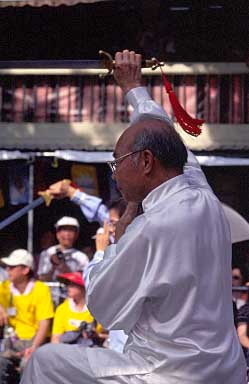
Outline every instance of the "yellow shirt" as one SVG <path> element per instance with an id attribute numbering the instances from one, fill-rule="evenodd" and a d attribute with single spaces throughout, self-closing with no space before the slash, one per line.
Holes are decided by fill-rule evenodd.
<path id="1" fill-rule="evenodd" d="M 8 314 L 9 325 L 13 327 L 17 335 L 21 339 L 32 339 L 37 332 L 39 323 L 42 320 L 53 318 L 54 313 L 52 300 L 49 288 L 43 283 L 39 281 L 35 281 L 33 287 L 28 294 L 11 295 L 10 288 L 10 280 L 0 283 L 0 303 L 7 311 L 11 306 L 12 310 Z"/>
<path id="2" fill-rule="evenodd" d="M 94 322 L 94 318 L 86 307 L 83 311 L 79 312 L 74 310 L 71 308 L 69 299 L 66 299 L 63 303 L 58 306 L 56 310 L 53 324 L 52 333 L 54 335 L 60 335 L 65 333 L 65 332 L 78 330 L 81 322 L 84 321 L 90 323 Z M 102 327 L 98 324 L 96 328 L 97 332 L 101 331 Z"/>

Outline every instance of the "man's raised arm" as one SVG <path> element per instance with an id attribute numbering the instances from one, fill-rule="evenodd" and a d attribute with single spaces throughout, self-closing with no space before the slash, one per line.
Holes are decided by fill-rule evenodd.
<path id="1" fill-rule="evenodd" d="M 125 94 L 128 102 L 134 109 L 131 115 L 131 125 L 143 117 L 151 117 L 166 121 L 173 125 L 172 121 L 162 106 L 155 102 L 151 97 L 146 88 L 147 87 L 142 86 L 141 73 L 141 62 L 142 58 L 140 54 L 137 54 L 133 51 L 124 50 L 123 52 L 117 52 L 115 56 L 115 67 L 114 76 L 118 85 L 119 85 Z M 188 150 L 188 161 L 184 168 L 184 173 L 192 177 L 198 178 L 199 182 L 202 184 L 208 185 L 206 178 L 200 167 L 198 162 L 193 153 Z"/>

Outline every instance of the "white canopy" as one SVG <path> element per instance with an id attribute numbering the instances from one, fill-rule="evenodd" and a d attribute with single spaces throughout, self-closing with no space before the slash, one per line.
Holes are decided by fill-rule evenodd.
<path id="1" fill-rule="evenodd" d="M 230 225 L 232 243 L 235 243 L 243 241 L 249 240 L 249 223 L 245 220 L 243 216 L 242 216 L 236 211 L 232 208 L 226 205 L 227 204 L 222 204 L 224 210 Z"/>
<path id="2" fill-rule="evenodd" d="M 10 6 L 15 7 L 21 7 L 29 5 L 29 6 L 36 7 L 40 7 L 45 5 L 50 6 L 54 6 L 52 7 L 63 5 L 72 6 L 81 3 L 94 3 L 104 1 L 111 1 L 109 0 L 0 0 L 0 8 L 2 7 L 6 7 Z"/>

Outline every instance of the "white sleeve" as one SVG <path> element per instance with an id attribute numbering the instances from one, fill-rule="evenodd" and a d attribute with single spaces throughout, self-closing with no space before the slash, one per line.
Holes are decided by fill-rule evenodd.
<path id="1" fill-rule="evenodd" d="M 102 199 L 98 198 L 98 197 L 87 194 L 78 190 L 77 190 L 73 197 L 72 196 L 71 201 L 80 206 L 80 208 L 83 214 L 89 222 L 98 221 L 101 226 L 102 226 L 104 221 L 109 219 L 109 215 L 108 208 L 102 203 Z"/>
<path id="2" fill-rule="evenodd" d="M 148 268 L 154 261 L 151 252 L 148 252 L 149 246 L 149 240 L 146 236 L 146 224 L 142 214 L 134 220 L 127 228 L 125 233 L 116 244 L 108 246 L 105 251 L 103 260 L 96 265 L 93 269 L 90 276 L 90 280 L 87 292 L 87 305 L 90 311 L 97 320 L 107 329 L 123 329 L 127 335 L 132 328 L 133 328 L 141 315 L 144 303 L 152 293 L 152 289 L 155 285 L 155 274 L 151 270 L 155 271 L 158 269 Z M 139 241 L 136 240 L 139 236 Z"/>
<path id="3" fill-rule="evenodd" d="M 96 251 L 93 258 L 88 264 L 85 268 L 83 272 L 83 277 L 86 289 L 88 288 L 89 282 L 90 274 L 94 266 L 96 265 L 103 260 L 104 252 L 105 251 Z"/>
<path id="4" fill-rule="evenodd" d="M 128 102 L 134 109 L 131 115 L 131 123 L 136 122 L 141 116 L 146 115 L 167 121 L 172 124 L 172 121 L 163 108 L 153 100 L 151 98 L 146 88 L 144 87 L 139 87 L 131 89 L 126 96 Z"/>

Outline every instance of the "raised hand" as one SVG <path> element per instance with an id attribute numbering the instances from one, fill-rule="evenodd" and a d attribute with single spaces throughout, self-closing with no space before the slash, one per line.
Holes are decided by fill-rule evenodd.
<path id="1" fill-rule="evenodd" d="M 134 219 L 138 214 L 139 203 L 133 202 L 128 202 L 128 204 L 124 213 L 118 222 L 116 226 L 115 238 L 115 242 L 117 242 L 124 233 L 127 227 Z"/>
<path id="2" fill-rule="evenodd" d="M 96 241 L 95 239 L 96 245 L 96 250 L 99 251 L 104 251 L 107 246 L 109 245 L 110 241 L 109 239 L 110 235 L 109 226 L 107 222 L 105 221 L 101 232 L 97 232 L 96 235 Z"/>
<path id="3" fill-rule="evenodd" d="M 141 62 L 142 58 L 140 54 L 137 54 L 133 51 L 124 50 L 123 52 L 117 52 L 115 55 L 115 62 L 114 77 L 117 83 L 126 94 L 130 89 L 135 88 L 141 86 Z"/>
<path id="4" fill-rule="evenodd" d="M 70 180 L 62 180 L 60 181 L 55 183 L 51 185 L 50 186 L 47 191 L 53 198 L 60 199 L 67 198 L 65 197 L 71 198 L 74 194 L 76 192 L 76 188 L 72 187 L 70 184 Z"/>

